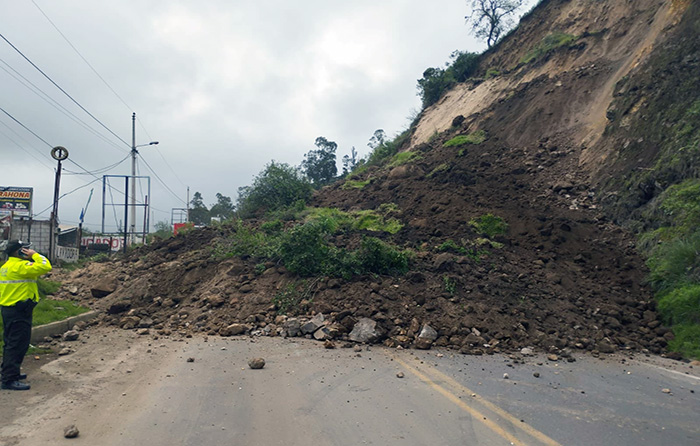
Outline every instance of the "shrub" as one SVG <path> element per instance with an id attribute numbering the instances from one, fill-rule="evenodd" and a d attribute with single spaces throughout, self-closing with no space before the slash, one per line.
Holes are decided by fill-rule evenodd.
<path id="1" fill-rule="evenodd" d="M 278 248 L 278 238 L 271 237 L 249 225 L 244 224 L 241 220 L 237 220 L 233 225 L 233 231 L 232 235 L 225 239 L 220 240 L 215 243 L 213 250 L 215 257 L 220 259 L 235 256 L 245 257 L 247 256 L 261 259 L 273 258 Z"/>
<path id="2" fill-rule="evenodd" d="M 380 240 L 372 237 L 368 237 L 362 240 L 361 246 L 356 255 L 360 267 L 366 272 L 380 274 L 404 274 L 408 269 L 409 259 L 407 254 Z"/>
<path id="3" fill-rule="evenodd" d="M 678 324 L 673 327 L 673 331 L 675 338 L 669 342 L 669 348 L 673 351 L 679 352 L 688 357 L 700 358 L 700 325 L 688 323 L 686 324 Z"/>
<path id="4" fill-rule="evenodd" d="M 372 165 L 378 165 L 398 153 L 399 149 L 403 146 L 410 137 L 410 130 L 406 130 L 390 141 L 385 141 L 374 148 L 367 158 L 366 162 L 359 164 L 357 169 L 353 170 L 353 174 L 357 174 L 361 171 Z"/>
<path id="5" fill-rule="evenodd" d="M 254 180 L 251 186 L 240 188 L 237 209 L 240 216 L 245 218 L 252 216 L 261 211 L 271 211 L 278 210 L 291 205 L 298 201 L 308 202 L 314 188 L 305 177 L 295 168 L 283 163 L 272 161 Z"/>
<path id="6" fill-rule="evenodd" d="M 508 224 L 501 218 L 489 213 L 478 218 L 469 220 L 469 223 L 478 233 L 483 234 L 490 238 L 494 237 L 494 236 L 506 234 L 508 229 Z"/>
<path id="7" fill-rule="evenodd" d="M 322 225 L 316 222 L 310 222 L 296 226 L 288 231 L 282 236 L 279 249 L 279 256 L 285 266 L 288 270 L 301 276 L 312 276 L 321 274 L 326 269 L 330 251 L 330 249 L 327 239 L 327 234 Z"/>
<path id="8" fill-rule="evenodd" d="M 690 284 L 675 289 L 669 292 L 659 299 L 658 304 L 658 309 L 664 319 L 671 324 L 688 324 L 686 323 L 700 324 L 700 284 Z"/>
<path id="9" fill-rule="evenodd" d="M 677 239 L 671 242 L 666 242 L 654 249 L 647 263 L 650 269 L 649 280 L 657 291 L 664 292 L 687 283 L 700 281 L 700 232 L 700 230 L 690 237 Z"/>
<path id="10" fill-rule="evenodd" d="M 417 81 L 419 94 L 422 100 L 423 108 L 429 107 L 437 102 L 445 92 L 452 88 L 456 83 L 465 81 L 474 75 L 477 69 L 480 56 L 474 53 L 456 51 L 451 54 L 452 63 L 445 69 L 439 68 L 429 68 L 424 71 L 422 78 Z"/>

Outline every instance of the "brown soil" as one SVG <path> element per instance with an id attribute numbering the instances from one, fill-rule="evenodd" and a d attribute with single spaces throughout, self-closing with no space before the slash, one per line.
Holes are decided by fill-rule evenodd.
<path id="1" fill-rule="evenodd" d="M 439 333 L 434 344 L 476 354 L 535 346 L 544 351 L 561 352 L 567 349 L 608 353 L 621 349 L 662 352 L 673 335 L 658 321 L 651 291 L 644 284 L 646 270 L 630 235 L 603 216 L 591 176 L 605 162 L 606 153 L 592 152 L 586 142 L 596 141 L 605 127 L 599 124 L 611 100 L 612 85 L 633 67 L 637 70 L 661 31 L 673 26 L 683 9 L 669 7 L 679 2 L 545 2 L 519 29 L 485 59 L 505 72 L 497 80 L 460 86 L 423 114 L 407 149 L 421 154 L 419 160 L 392 169 L 371 167 L 358 178 L 372 181 L 362 189 L 344 189 L 339 182 L 316 193 L 312 205 L 350 210 L 375 209 L 386 202 L 395 204 L 404 228 L 395 235 L 373 234 L 416 252 L 410 271 L 404 276 L 367 276 L 344 280 L 322 278 L 306 281 L 307 297 L 295 310 L 306 316 L 323 312 L 337 337 L 344 340 L 358 318 L 367 317 L 376 320 L 385 335 L 379 340 L 391 346 L 412 346 L 422 326 L 427 323 Z M 225 226 L 200 230 L 133 251 L 125 257 L 108 263 L 94 263 L 77 272 L 58 274 L 65 285 L 77 287 L 77 298 L 90 307 L 105 311 L 102 323 L 153 330 L 163 334 L 222 333 L 231 323 L 245 323 L 249 333 L 279 335 L 284 321 L 272 299 L 288 286 L 301 280 L 278 265 L 268 263 L 261 274 L 254 259 L 215 260 L 210 246 L 233 229 Z M 449 240 L 471 246 L 484 236 L 475 232 L 469 221 L 491 212 L 509 223 L 508 233 L 493 240 L 503 247 L 488 246 L 479 256 L 439 251 L 436 247 Z M 558 50 L 535 63 L 512 68 L 529 49 L 551 31 L 546 24 L 560 24 L 560 31 L 582 36 L 575 47 Z M 483 144 L 444 148 L 444 141 L 478 129 L 487 131 L 488 139 Z M 90 287 L 107 276 L 117 279 L 118 290 L 101 299 L 92 297 Z M 466 117 L 460 122 L 451 120 L 462 113 Z M 337 244 L 349 243 L 338 235 Z M 63 297 L 75 297 L 62 290 Z M 486 103 L 474 104 L 475 97 Z"/>

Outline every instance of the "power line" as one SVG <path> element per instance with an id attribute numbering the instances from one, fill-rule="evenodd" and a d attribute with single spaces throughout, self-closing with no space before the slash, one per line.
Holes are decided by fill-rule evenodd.
<path id="1" fill-rule="evenodd" d="M 13 139 L 9 135 L 4 132 L 0 131 L 0 134 L 2 134 L 10 141 L 16 145 L 19 149 L 24 151 L 35 159 L 41 164 L 51 170 L 54 168 L 49 165 L 45 164 L 43 160 L 35 155 L 31 152 L 30 152 Z M 18 134 L 4 122 L 0 121 L 0 123 L 11 131 L 16 135 L 21 138 L 22 137 Z M 41 153 L 39 150 L 30 145 L 35 150 L 39 153 Z"/>
<path id="2" fill-rule="evenodd" d="M 80 173 L 82 172 L 74 172 L 64 169 L 68 174 L 77 175 L 93 175 L 101 174 L 105 173 L 110 170 L 117 167 L 125 161 L 131 156 L 127 154 L 127 156 L 118 162 L 106 167 L 94 170 L 95 171 Z"/>
<path id="3" fill-rule="evenodd" d="M 98 178 L 86 184 L 78 187 L 68 192 L 63 194 L 58 198 L 59 200 L 69 195 L 94 183 L 100 179 Z M 39 216 L 53 207 L 52 203 L 50 206 L 38 213 L 33 214 L 36 216 Z"/>
<path id="4" fill-rule="evenodd" d="M 47 103 L 82 127 L 112 146 L 125 153 L 126 150 L 91 127 L 84 121 L 78 117 L 24 76 L 12 67 L 4 60 L 0 58 L 0 63 L 4 64 L 7 68 L 1 66 L 0 68 L 22 85 Z M 12 72 L 8 71 L 8 67 Z"/>
<path id="5" fill-rule="evenodd" d="M 34 0 L 32 2 L 46 19 L 50 23 L 69 45 L 78 55 L 90 68 L 97 76 L 109 89 L 127 108 L 129 110 L 133 110 L 110 85 L 97 71 L 78 50 L 64 34 L 57 26 L 39 6 Z"/>
<path id="6" fill-rule="evenodd" d="M 37 138 L 38 139 L 45 143 L 47 146 L 52 147 L 51 145 L 37 134 L 27 127 L 8 112 L 1 107 L 0 106 L 0 110 L 4 113 L 14 121 Z"/>
<path id="7" fill-rule="evenodd" d="M 38 71 L 57 88 L 73 102 L 99 124 L 111 134 L 122 142 L 129 147 L 131 147 L 129 143 L 124 140 L 111 130 L 84 107 L 61 87 L 17 48 L 0 32 L 0 37 Z"/>
<path id="8" fill-rule="evenodd" d="M 144 163 L 147 167 L 155 176 L 158 180 L 176 199 L 185 204 L 188 204 L 174 192 L 172 190 L 158 175 L 154 170 L 147 162 L 143 157 L 141 154 L 141 158 Z"/>

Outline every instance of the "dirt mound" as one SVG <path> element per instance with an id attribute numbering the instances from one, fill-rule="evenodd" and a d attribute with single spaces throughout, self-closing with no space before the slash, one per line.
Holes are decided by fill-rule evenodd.
<path id="1" fill-rule="evenodd" d="M 600 138 L 615 81 L 641 63 L 663 28 L 673 26 L 680 2 L 551 1 L 543 2 L 523 26 L 484 59 L 502 72 L 496 79 L 460 86 L 424 113 L 405 150 L 413 152 L 392 165 L 367 168 L 350 187 L 341 182 L 320 190 L 311 205 L 348 211 L 375 209 L 389 204 L 403 228 L 395 234 L 372 234 L 416 253 L 407 274 L 400 276 L 365 275 L 347 280 L 325 277 L 301 280 L 280 265 L 243 258 L 216 259 L 211 246 L 235 230 L 234 226 L 207 228 L 134 250 L 123 258 L 107 263 L 97 263 L 61 277 L 65 284 L 77 286 L 76 298 L 105 313 L 101 322 L 159 334 L 276 335 L 384 343 L 390 346 L 428 348 L 434 344 L 474 354 L 516 350 L 529 346 L 566 355 L 571 350 L 609 353 L 618 349 L 661 352 L 674 335 L 658 321 L 650 289 L 644 285 L 645 267 L 629 234 L 604 217 L 591 177 L 591 163 L 602 166 L 607 152 L 593 152 L 589 144 Z M 549 53 L 535 63 L 518 65 L 519 60 L 553 30 L 578 35 L 578 44 Z M 499 235 L 486 234 L 473 223 L 490 214 L 508 223 L 508 230 Z M 94 297 L 90 289 L 99 281 L 117 280 L 117 290 L 104 297 Z M 484 132 L 471 143 L 454 144 L 455 136 Z M 337 236 L 337 244 L 348 243 Z"/>

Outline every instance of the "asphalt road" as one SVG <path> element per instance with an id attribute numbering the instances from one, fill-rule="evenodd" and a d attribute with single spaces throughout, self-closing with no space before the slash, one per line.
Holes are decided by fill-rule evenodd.
<path id="1" fill-rule="evenodd" d="M 506 356 L 472 357 L 439 351 L 403 351 L 374 347 L 358 352 L 341 348 L 327 351 L 318 341 L 271 338 L 229 338 L 189 339 L 186 343 L 167 340 L 147 341 L 135 338 L 129 351 L 89 349 L 82 358 L 80 350 L 71 358 L 54 361 L 35 373 L 36 388 L 17 397 L 18 392 L 3 392 L 0 403 L 23 398 L 26 405 L 9 424 L 0 428 L 0 445 L 59 445 L 146 446 L 203 445 L 495 445 L 698 445 L 700 437 L 700 380 L 694 374 L 697 370 L 684 365 L 615 359 L 601 360 L 580 355 L 575 363 L 552 362 L 543 357 L 527 358 L 525 364 L 515 364 Z M 75 386 L 58 386 L 55 397 L 42 396 L 42 380 L 75 381 Z M 79 438 L 63 439 L 63 427 L 75 423 L 81 431 Z M 261 370 L 251 370 L 246 364 L 251 357 L 264 357 L 267 365 Z"/>

